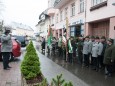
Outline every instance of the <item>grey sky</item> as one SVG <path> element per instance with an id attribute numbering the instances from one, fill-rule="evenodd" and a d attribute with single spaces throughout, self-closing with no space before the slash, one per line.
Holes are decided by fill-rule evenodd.
<path id="1" fill-rule="evenodd" d="M 5 9 L 4 13 L 3 14 L 5 15 L 3 15 L 6 22 L 9 23 L 11 21 L 13 21 L 26 24 L 32 26 L 30 27 L 34 27 L 37 23 L 39 20 L 39 16 L 46 8 L 47 10 L 48 4 L 48 0 L 2 0 L 4 1 Z"/>

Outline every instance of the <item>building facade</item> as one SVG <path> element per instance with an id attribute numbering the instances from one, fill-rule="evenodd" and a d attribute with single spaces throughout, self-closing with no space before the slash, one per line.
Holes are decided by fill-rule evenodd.
<path id="1" fill-rule="evenodd" d="M 59 37 L 59 34 L 62 34 L 63 36 L 63 31 L 65 27 L 66 29 L 66 17 L 68 18 L 69 24 L 68 23 L 69 29 L 69 36 L 73 36 L 75 37 L 81 35 L 85 36 L 88 35 L 100 36 L 98 37 L 104 36 L 108 38 L 112 38 L 115 39 L 115 29 L 114 31 L 115 23 L 115 10 L 114 12 L 115 6 L 111 5 L 114 3 L 114 0 L 49 0 L 48 2 L 50 9 L 53 5 L 53 8 L 49 11 L 48 15 L 50 15 L 50 21 L 52 25 L 53 23 L 54 35 L 55 37 Z"/>
<path id="2" fill-rule="evenodd" d="M 12 22 L 11 24 L 12 28 L 12 35 L 22 36 L 26 36 L 26 35 L 30 37 L 33 37 L 34 35 L 34 30 L 29 26 L 25 25 L 21 23 Z"/>
<path id="3" fill-rule="evenodd" d="M 43 37 L 47 38 L 47 36 L 49 25 L 49 15 L 47 15 L 47 10 L 46 10 L 40 14 L 39 19 L 40 20 L 36 26 L 36 28 L 40 36 Z"/>
<path id="4" fill-rule="evenodd" d="M 115 0 L 87 0 L 86 16 L 86 35 L 91 34 L 89 35 L 93 35 L 97 36 L 96 35 L 100 36 L 104 36 L 108 38 L 112 38 L 115 39 L 115 28 L 114 30 L 115 24 L 115 10 L 114 12 L 115 6 L 111 5 L 115 2 Z"/>

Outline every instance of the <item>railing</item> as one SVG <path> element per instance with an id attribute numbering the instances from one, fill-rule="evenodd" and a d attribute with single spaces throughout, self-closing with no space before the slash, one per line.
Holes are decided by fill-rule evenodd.
<path id="1" fill-rule="evenodd" d="M 98 9 L 102 7 L 107 6 L 107 0 L 104 1 L 98 4 L 91 7 L 90 10 L 91 11 Z"/>

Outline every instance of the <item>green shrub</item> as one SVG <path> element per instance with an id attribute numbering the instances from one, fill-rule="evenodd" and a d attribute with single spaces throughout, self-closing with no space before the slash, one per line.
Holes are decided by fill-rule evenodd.
<path id="1" fill-rule="evenodd" d="M 26 48 L 26 53 L 24 57 L 24 59 L 21 64 L 21 72 L 25 78 L 26 79 L 30 80 L 29 79 L 31 80 L 35 78 L 40 74 L 41 74 L 40 65 L 39 58 L 33 45 L 32 40 Z"/>
<path id="2" fill-rule="evenodd" d="M 57 77 L 52 79 L 52 80 L 51 84 L 48 85 L 48 84 L 46 79 L 42 81 L 43 82 L 37 85 L 37 86 L 73 86 L 71 82 L 68 83 L 67 81 L 66 83 L 64 79 L 62 79 L 62 74 L 58 75 L 57 76 Z"/>
<path id="3" fill-rule="evenodd" d="M 27 80 L 35 78 L 37 75 L 36 73 L 30 72 L 27 77 L 26 75 L 25 77 Z"/>

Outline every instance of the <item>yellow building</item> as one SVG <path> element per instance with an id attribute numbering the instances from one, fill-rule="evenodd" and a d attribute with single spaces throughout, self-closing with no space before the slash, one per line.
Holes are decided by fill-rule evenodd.
<path id="1" fill-rule="evenodd" d="M 14 22 L 11 24 L 13 29 L 12 30 L 12 35 L 25 36 L 26 35 L 30 37 L 33 37 L 34 35 L 34 30 L 29 26 L 19 23 Z"/>

